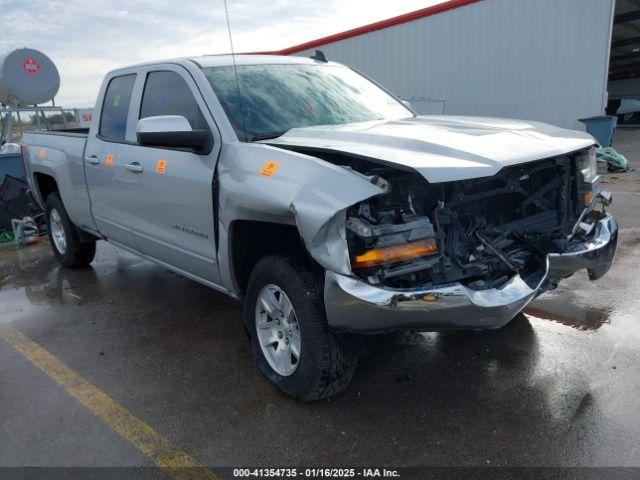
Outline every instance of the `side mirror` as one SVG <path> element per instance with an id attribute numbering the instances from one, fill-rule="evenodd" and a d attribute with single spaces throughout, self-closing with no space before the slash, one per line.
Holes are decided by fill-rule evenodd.
<path id="1" fill-rule="evenodd" d="M 143 118 L 138 121 L 136 127 L 136 134 L 138 143 L 142 145 L 172 148 L 185 148 L 192 149 L 199 153 L 209 153 L 212 147 L 211 134 L 208 130 L 193 130 L 187 119 L 183 116 L 173 115 L 167 115 L 163 116 L 155 116 Z"/>

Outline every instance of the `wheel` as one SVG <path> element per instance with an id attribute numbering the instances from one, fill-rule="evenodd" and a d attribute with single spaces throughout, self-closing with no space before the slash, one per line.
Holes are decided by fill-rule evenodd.
<path id="1" fill-rule="evenodd" d="M 70 268 L 79 268 L 88 266 L 93 260 L 95 256 L 96 246 L 96 241 L 81 241 L 78 233 L 75 227 L 69 218 L 58 193 L 54 192 L 48 196 L 46 202 L 45 215 L 49 240 L 54 254 L 59 263 Z"/>
<path id="2" fill-rule="evenodd" d="M 273 255 L 261 259 L 253 269 L 249 281 L 244 309 L 244 322 L 251 339 L 252 352 L 258 368 L 271 382 L 288 395 L 303 401 L 315 401 L 335 395 L 344 389 L 352 379 L 358 361 L 345 347 L 344 340 L 328 327 L 324 308 L 322 276 L 315 272 L 304 258 L 296 256 Z"/>

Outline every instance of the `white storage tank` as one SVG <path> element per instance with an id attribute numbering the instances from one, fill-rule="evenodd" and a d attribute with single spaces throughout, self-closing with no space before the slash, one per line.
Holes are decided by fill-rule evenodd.
<path id="1" fill-rule="evenodd" d="M 52 100 L 58 91 L 60 83 L 59 73 L 54 63 L 42 52 L 27 48 L 22 48 L 0 55 L 0 104 L 17 107 L 44 103 Z"/>

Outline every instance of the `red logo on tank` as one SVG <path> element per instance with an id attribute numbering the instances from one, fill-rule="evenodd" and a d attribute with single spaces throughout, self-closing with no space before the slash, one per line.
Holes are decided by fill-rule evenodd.
<path id="1" fill-rule="evenodd" d="M 23 67 L 29 74 L 34 75 L 39 71 L 40 65 L 35 60 L 30 57 L 27 57 L 23 63 Z"/>

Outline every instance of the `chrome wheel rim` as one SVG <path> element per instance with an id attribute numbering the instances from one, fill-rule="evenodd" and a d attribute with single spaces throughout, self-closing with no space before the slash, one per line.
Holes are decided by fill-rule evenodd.
<path id="1" fill-rule="evenodd" d="M 301 348 L 301 337 L 296 315 L 291 301 L 281 288 L 271 283 L 263 287 L 259 293 L 256 301 L 255 314 L 257 337 L 261 350 L 270 367 L 281 376 L 290 376 L 295 372 L 300 362 Z"/>
<path id="2" fill-rule="evenodd" d="M 51 234 L 54 244 L 56 248 L 60 254 L 64 255 L 66 251 L 66 237 L 60 214 L 56 209 L 51 209 L 49 218 Z"/>

